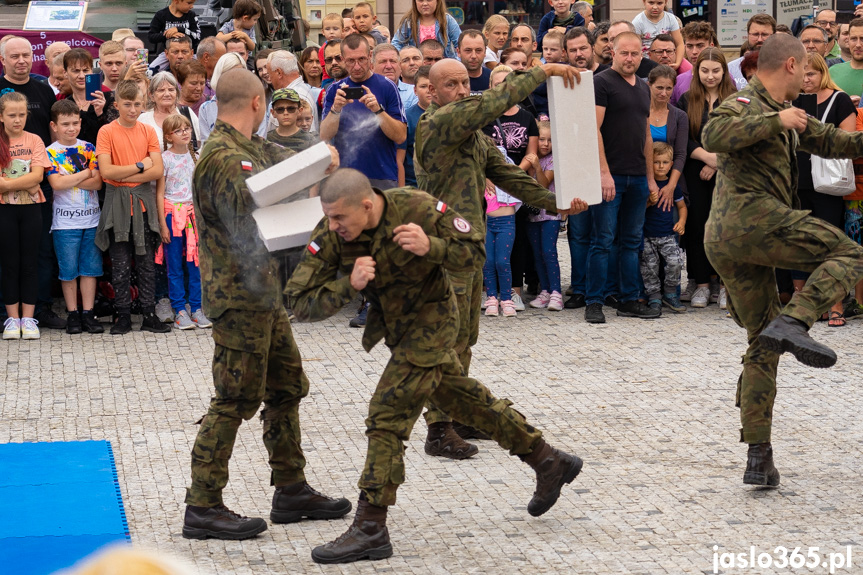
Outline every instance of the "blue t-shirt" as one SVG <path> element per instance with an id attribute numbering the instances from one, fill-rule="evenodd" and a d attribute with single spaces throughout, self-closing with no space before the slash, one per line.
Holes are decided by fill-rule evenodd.
<path id="1" fill-rule="evenodd" d="M 470 84 L 470 96 L 479 95 L 490 88 L 490 82 L 491 70 L 484 65 L 481 67 L 481 75 L 475 78 L 471 77 L 469 78 Z"/>
<path id="2" fill-rule="evenodd" d="M 379 125 L 379 118 L 362 103 L 356 100 L 342 108 L 338 131 L 333 139 L 333 144 L 339 153 L 341 166 L 357 169 L 370 179 L 398 180 L 398 172 L 396 154 L 397 145 L 384 134 Z M 362 83 L 356 83 L 348 77 L 332 83 L 327 89 L 322 117 L 326 118 L 329 113 L 338 89 L 346 85 L 350 87 L 367 86 L 388 115 L 406 124 L 406 119 L 397 88 L 390 80 L 381 75 L 374 73 Z"/>
<path id="3" fill-rule="evenodd" d="M 667 125 L 659 127 L 651 125 L 650 129 L 651 131 L 652 140 L 655 142 L 660 142 L 667 143 Z"/>
<path id="4" fill-rule="evenodd" d="M 674 207 L 666 211 L 660 209 L 657 204 L 647 208 L 645 216 L 644 227 L 644 236 L 654 238 L 674 235 Z M 679 184 L 675 189 L 673 197 L 674 202 L 681 201 L 685 198 Z M 660 189 L 668 184 L 668 180 L 655 182 Z"/>
<path id="5" fill-rule="evenodd" d="M 400 149 L 406 149 L 404 165 L 405 179 L 405 185 L 412 186 L 416 186 L 417 184 L 413 162 L 415 137 L 416 127 L 421 116 L 425 111 L 417 103 L 407 109 L 405 113 L 407 121 L 407 137 L 405 142 L 397 147 Z"/>

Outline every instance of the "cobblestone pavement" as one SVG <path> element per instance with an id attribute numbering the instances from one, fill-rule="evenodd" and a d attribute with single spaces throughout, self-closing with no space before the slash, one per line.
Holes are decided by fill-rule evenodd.
<path id="1" fill-rule="evenodd" d="M 839 351 L 839 363 L 831 370 L 810 370 L 786 356 L 781 363 L 774 446 L 783 484 L 778 491 L 758 491 L 741 484 L 746 447 L 738 442 L 739 419 L 733 403 L 745 333 L 714 306 L 652 321 L 619 318 L 607 307 L 607 325 L 587 325 L 582 310 L 555 312 L 529 310 L 514 318 L 484 318 L 472 372 L 500 396 L 507 397 L 557 445 L 583 457 L 584 471 L 547 515 L 532 519 L 525 510 L 535 484 L 530 468 L 489 441 L 480 442 L 480 455 L 462 463 L 424 455 L 425 423 L 419 421 L 406 456 L 407 479 L 388 521 L 396 555 L 387 561 L 323 567 L 311 562 L 310 549 L 342 533 L 351 519 L 270 526 L 259 538 L 244 542 L 191 541 L 181 538 L 183 499 L 197 419 L 205 412 L 212 384 L 209 370 L 213 344 L 209 331 L 175 331 L 163 336 L 136 331 L 124 337 L 76 335 L 47 330 L 40 341 L 0 342 L 0 442 L 106 439 L 112 441 L 133 542 L 185 559 L 202 573 L 598 573 L 689 574 L 714 572 L 714 553 L 774 552 L 775 547 L 819 547 L 818 554 L 851 550 L 854 567 L 836 573 L 863 573 L 863 542 L 861 480 L 863 432 L 860 372 L 863 320 L 837 330 L 817 323 L 812 334 Z M 293 325 L 312 387 L 301 408 L 308 481 L 323 492 L 355 499 L 366 446 L 363 423 L 368 399 L 388 357 L 384 349 L 362 352 L 359 330 L 346 327 L 354 309 L 348 309 L 328 322 Z M 230 507 L 247 515 L 268 516 L 272 490 L 257 418 L 240 428 L 225 500 Z M 814 570 L 767 568 L 760 573 L 829 572 L 820 566 Z M 720 568 L 722 573 L 752 573 L 746 569 Z"/>

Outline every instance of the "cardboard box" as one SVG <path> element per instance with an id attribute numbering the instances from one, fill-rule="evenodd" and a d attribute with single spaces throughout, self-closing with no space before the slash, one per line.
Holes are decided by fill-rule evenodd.
<path id="1" fill-rule="evenodd" d="M 252 215 L 256 222 L 260 236 L 269 251 L 274 252 L 286 249 L 305 246 L 309 242 L 311 234 L 324 215 L 319 197 L 315 197 L 293 202 L 274 205 L 256 209 Z"/>
<path id="2" fill-rule="evenodd" d="M 548 78 L 549 111 L 551 122 L 552 147 L 554 158 L 554 182 L 558 209 L 565 209 L 569 207 L 572 199 L 581 198 L 591 205 L 602 203 L 602 198 L 593 78 L 593 72 L 583 71 L 581 75 L 581 82 L 571 89 L 565 87 L 561 77 Z"/>
<path id="3" fill-rule="evenodd" d="M 276 204 L 286 199 L 310 186 L 322 181 L 326 177 L 325 172 L 331 162 L 331 155 L 328 147 L 325 143 L 321 142 L 259 173 L 252 176 L 246 180 L 248 189 L 256 205 L 260 208 Z"/>

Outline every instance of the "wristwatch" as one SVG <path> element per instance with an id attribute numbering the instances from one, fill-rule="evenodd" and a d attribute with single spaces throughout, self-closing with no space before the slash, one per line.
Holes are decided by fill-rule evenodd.
<path id="1" fill-rule="evenodd" d="M 145 171 L 145 167 L 143 163 L 144 162 L 136 162 L 135 166 L 139 169 L 139 173 L 143 173 Z"/>
<path id="2" fill-rule="evenodd" d="M 384 112 L 385 111 L 383 107 L 381 106 L 380 106 L 378 111 L 374 112 L 375 115 L 378 115 Z"/>

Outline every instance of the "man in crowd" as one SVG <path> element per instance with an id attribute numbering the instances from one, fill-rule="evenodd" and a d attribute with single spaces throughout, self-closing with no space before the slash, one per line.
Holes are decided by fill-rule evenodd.
<path id="1" fill-rule="evenodd" d="M 326 71 L 330 79 L 325 87 L 336 80 L 339 80 L 347 76 L 347 73 L 341 53 L 341 39 L 333 39 L 328 42 L 324 48 L 324 62 Z"/>
<path id="2" fill-rule="evenodd" d="M 276 50 L 267 57 L 267 67 L 271 84 L 274 90 L 285 88 L 293 89 L 310 105 L 312 112 L 312 131 L 317 132 L 319 128 L 318 121 L 318 110 L 317 103 L 308 85 L 304 82 L 300 73 L 297 59 L 294 54 L 285 50 Z"/>
<path id="3" fill-rule="evenodd" d="M 569 64 L 581 70 L 587 70 L 591 71 L 595 74 L 609 68 L 609 66 L 597 63 L 594 58 L 593 45 L 593 35 L 583 27 L 575 27 L 566 32 L 565 39 L 565 47 L 567 59 Z"/>
<path id="4" fill-rule="evenodd" d="M 861 95 L 861 87 L 863 87 L 863 18 L 855 18 L 849 24 L 849 46 L 851 57 L 849 61 L 834 65 L 830 70 L 830 77 L 838 87 L 850 95 L 857 104 Z"/>
<path id="5" fill-rule="evenodd" d="M 715 33 L 712 27 L 708 22 L 700 21 L 687 23 L 682 32 L 684 43 L 686 60 L 694 67 L 701 52 L 708 47 L 713 47 L 715 44 Z M 670 101 L 672 105 L 676 105 L 682 95 L 688 91 L 691 81 L 693 73 L 692 69 L 678 74 Z"/>
<path id="6" fill-rule="evenodd" d="M 517 166 L 508 163 L 491 139 L 482 134 L 481 128 L 497 119 L 508 109 L 522 101 L 550 76 L 562 76 L 566 85 L 574 85 L 574 80 L 579 78 L 577 70 L 568 65 L 548 64 L 533 68 L 523 74 L 510 76 L 496 87 L 481 94 L 481 98 L 469 98 L 471 78 L 465 65 L 455 60 L 443 60 L 430 70 L 430 94 L 432 103 L 417 125 L 415 145 L 415 169 L 418 186 L 459 212 L 473 228 L 486 232 L 483 194 L 486 178 L 509 193 L 534 206 L 557 212 L 555 197 Z M 479 331 L 480 303 L 482 288 L 482 263 L 470 270 L 448 274 L 455 289 L 459 313 L 459 328 L 455 348 L 465 374 L 469 373 L 472 354 L 470 347 L 476 343 Z M 425 450 L 427 454 L 458 459 L 470 457 L 479 450 L 465 441 L 454 431 L 452 421 L 438 409 L 431 407 L 425 415 L 428 428 Z M 574 199 L 568 212 L 577 213 L 586 210 L 586 203 Z"/>
<path id="7" fill-rule="evenodd" d="M 401 79 L 403 83 L 413 87 L 415 83 L 415 77 L 419 69 L 423 64 L 423 59 L 421 51 L 417 48 L 412 46 L 404 46 L 399 53 L 399 63 L 401 74 Z"/>
<path id="8" fill-rule="evenodd" d="M 228 52 L 235 52 L 240 55 L 244 62 L 247 62 L 249 53 L 248 49 L 244 40 L 240 38 L 229 38 L 225 43 L 227 53 Z"/>
<path id="9" fill-rule="evenodd" d="M 204 91 L 204 97 L 208 99 L 212 98 L 215 94 L 210 84 L 211 79 L 217 62 L 227 51 L 225 44 L 213 36 L 204 39 L 200 41 L 196 54 L 196 58 L 204 67 L 206 71 L 206 83 Z"/>
<path id="10" fill-rule="evenodd" d="M 803 110 L 786 105 L 802 90 L 806 52 L 798 39 L 778 33 L 765 41 L 759 53 L 757 74 L 748 87 L 715 108 L 701 138 L 705 149 L 719 155 L 716 191 L 705 232 L 705 251 L 726 287 L 729 313 L 747 332 L 749 346 L 743 358 L 743 369 L 737 385 L 737 405 L 740 410 L 741 428 L 740 441 L 749 444 L 743 483 L 777 488 L 781 477 L 774 464 L 771 440 L 778 363 L 782 352 L 792 352 L 798 361 L 813 367 L 831 367 L 838 358 L 830 348 L 813 340 L 807 332 L 820 316 L 852 290 L 863 274 L 863 249 L 842 232 L 798 208 L 796 182 L 798 150 L 824 157 L 860 157 L 863 153 L 863 132 L 850 133 L 808 116 Z M 810 274 L 805 286 L 782 309 L 776 287 L 776 268 L 799 270 Z"/>
<path id="11" fill-rule="evenodd" d="M 747 23 L 747 40 L 750 51 L 759 49 L 767 38 L 776 33 L 776 21 L 771 15 L 760 13 L 751 17 Z M 733 79 L 738 90 L 743 89 L 748 83 L 743 74 L 740 66 L 744 57 L 740 57 L 736 59 L 728 62 L 728 70 Z"/>
<path id="12" fill-rule="evenodd" d="M 4 76 L 0 80 L 0 92 L 13 91 L 22 93 L 28 99 L 28 112 L 24 130 L 40 137 L 47 148 L 53 141 L 50 128 L 50 108 L 56 100 L 53 90 L 45 83 L 30 78 L 33 61 L 32 47 L 29 41 L 22 37 L 12 36 L 0 43 L 0 63 L 2 63 Z M 38 295 L 35 316 L 40 328 L 57 329 L 65 329 L 66 321 L 56 315 L 52 309 L 52 283 L 55 277 L 56 259 L 50 229 L 53 216 L 53 190 L 45 177 L 40 187 L 47 200 L 40 204 L 43 223 L 39 249 L 38 278 Z"/>
<path id="13" fill-rule="evenodd" d="M 607 36 L 609 44 L 613 47 L 615 38 L 620 34 L 626 32 L 635 33 L 635 28 L 631 21 L 619 20 L 612 23 L 609 27 Z M 646 80 L 651 70 L 659 65 L 657 63 L 648 58 L 643 58 L 637 63 L 637 67 L 635 71 L 635 76 L 644 80 Z M 612 48 L 612 53 L 614 52 L 614 48 Z"/>
<path id="14" fill-rule="evenodd" d="M 48 83 L 56 95 L 60 90 L 60 86 L 65 77 L 64 70 L 62 64 L 62 59 L 59 60 L 59 67 L 57 64 L 57 57 L 70 50 L 69 45 L 65 42 L 53 42 L 44 50 L 45 63 L 49 70 Z"/>
<path id="15" fill-rule="evenodd" d="M 606 21 L 599 23 L 593 33 L 594 43 L 594 59 L 597 64 L 611 67 L 613 51 L 613 45 L 609 42 L 608 33 L 610 23 Z"/>
<path id="16" fill-rule="evenodd" d="M 660 192 L 653 178 L 652 141 L 649 122 L 650 96 L 648 86 L 635 75 L 640 61 L 645 61 L 641 54 L 641 38 L 636 34 L 625 30 L 614 35 L 614 52 L 612 68 L 598 75 L 594 81 L 603 203 L 590 207 L 592 230 L 588 259 L 585 319 L 588 323 L 605 323 L 602 305 L 610 291 L 618 293 L 618 316 L 647 318 L 658 317 L 660 311 L 639 302 L 639 254 L 647 199 L 651 192 Z M 670 202 L 670 198 L 660 196 L 660 205 Z M 611 250 L 617 241 L 617 262 Z M 611 26 L 610 36 L 618 26 Z"/>
<path id="17" fill-rule="evenodd" d="M 593 31 L 596 26 L 593 17 L 593 7 L 589 2 L 582 0 L 574 3 L 571 8 L 572 12 L 577 13 L 585 20 L 583 26 L 589 31 Z"/>
<path id="18" fill-rule="evenodd" d="M 431 65 L 445 58 L 445 47 L 437 40 L 433 38 L 422 41 L 419 46 L 423 59 L 423 65 Z"/>
<path id="19" fill-rule="evenodd" d="M 813 25 L 808 25 L 802 29 L 798 36 L 807 52 L 816 53 L 823 57 L 829 67 L 843 62 L 841 58 L 833 58 L 828 55 L 829 33 L 825 28 Z"/>
<path id="20" fill-rule="evenodd" d="M 841 51 L 838 42 L 837 14 L 834 10 L 827 8 L 818 11 L 814 24 L 827 32 L 828 36 L 828 42 L 826 46 L 826 54 L 825 58 L 839 58 Z"/>
<path id="21" fill-rule="evenodd" d="M 460 60 L 467 70 L 470 81 L 471 95 L 478 95 L 489 88 L 491 70 L 482 64 L 486 53 L 487 40 L 484 35 L 475 30 L 464 30 L 460 36 L 458 42 L 457 52 Z"/>
<path id="22" fill-rule="evenodd" d="M 673 38 L 670 34 L 658 34 L 652 41 L 649 51 L 649 58 L 654 62 L 660 65 L 665 65 L 674 68 L 676 61 L 676 47 Z M 692 66 L 685 57 L 679 66 L 676 70 L 678 74 L 691 70 Z"/>
<path id="23" fill-rule="evenodd" d="M 839 25 L 837 37 L 837 43 L 840 49 L 840 53 L 839 58 L 844 62 L 850 61 L 852 57 L 850 50 L 849 37 L 849 23 L 843 23 Z"/>
<path id="24" fill-rule="evenodd" d="M 192 43 L 192 39 L 184 35 L 171 37 L 167 40 L 167 44 L 165 52 L 168 63 L 167 69 L 176 77 L 176 70 L 178 65 L 183 62 L 193 58 Z M 159 71 L 151 67 L 151 71 L 155 73 Z"/>
<path id="25" fill-rule="evenodd" d="M 510 47 L 519 49 L 526 53 L 528 60 L 528 68 L 540 65 L 543 65 L 541 61 L 532 55 L 537 49 L 536 32 L 531 26 L 524 24 L 519 24 L 513 28 L 510 37 Z"/>
<path id="26" fill-rule="evenodd" d="M 124 49 L 125 61 L 126 64 L 132 64 L 138 61 L 138 50 L 141 50 L 145 48 L 143 41 L 135 35 L 124 37 L 120 42 Z"/>
<path id="27" fill-rule="evenodd" d="M 57 54 L 49 64 L 49 76 L 46 82 L 55 94 L 62 94 L 67 96 L 71 93 L 71 89 L 65 73 L 65 69 L 63 63 L 63 54 Z"/>
<path id="28" fill-rule="evenodd" d="M 378 44 L 373 51 L 373 60 L 374 72 L 387 78 L 395 84 L 398 90 L 403 109 L 406 109 L 411 106 L 416 102 L 416 96 L 412 85 L 401 81 L 400 77 L 401 69 L 399 62 L 399 51 L 391 44 Z"/>

